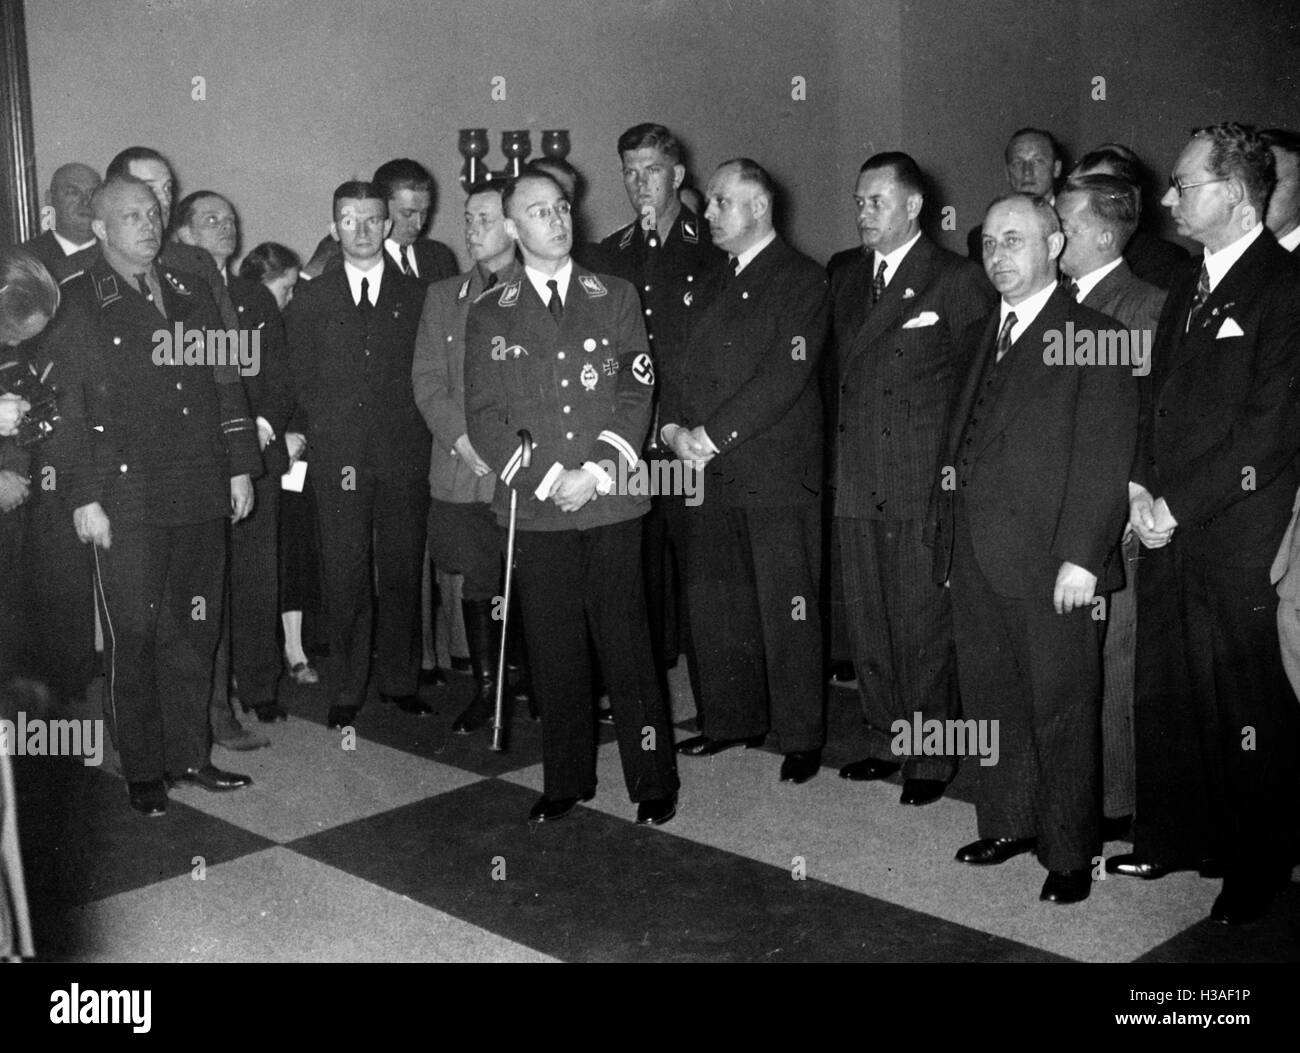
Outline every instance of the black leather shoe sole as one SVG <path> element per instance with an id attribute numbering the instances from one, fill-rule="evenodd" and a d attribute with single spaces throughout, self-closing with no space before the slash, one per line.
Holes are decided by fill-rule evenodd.
<path id="1" fill-rule="evenodd" d="M 883 761 L 873 758 L 867 758 L 849 764 L 840 769 L 839 773 L 840 777 L 852 781 L 872 781 L 888 778 L 900 770 L 901 764 Z"/>
<path id="2" fill-rule="evenodd" d="M 550 799 L 543 796 L 533 807 L 529 816 L 529 822 L 536 823 L 552 822 L 565 817 L 570 814 L 579 803 L 585 803 L 591 801 L 594 797 L 594 789 L 579 797 L 556 799 Z"/>

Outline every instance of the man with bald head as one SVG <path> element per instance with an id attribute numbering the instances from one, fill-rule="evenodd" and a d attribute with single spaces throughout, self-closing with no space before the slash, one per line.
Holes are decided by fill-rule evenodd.
<path id="1" fill-rule="evenodd" d="M 1054 136 L 1048 131 L 1032 127 L 1022 127 L 1013 133 L 1004 150 L 1005 173 L 1009 192 L 1041 197 L 1049 204 L 1054 204 L 1056 184 L 1062 173 L 1062 151 Z M 973 261 L 981 262 L 983 253 L 981 227 L 977 226 L 970 231 L 967 238 L 968 254 Z"/>
<path id="2" fill-rule="evenodd" d="M 166 781 L 186 781 L 213 792 L 238 789 L 251 780 L 213 767 L 209 758 L 208 706 L 223 605 L 225 521 L 247 517 L 253 502 L 252 477 L 262 472 L 255 432 L 236 368 L 218 368 L 203 360 L 183 366 L 159 346 L 159 331 L 220 329 L 223 324 L 201 279 L 156 262 L 163 240 L 161 209 L 149 185 L 131 176 L 114 176 L 95 191 L 93 230 L 102 250 L 86 272 L 64 284 L 65 301 L 49 344 L 62 390 L 63 423 L 48 442 L 50 460 L 79 538 L 92 548 L 106 651 L 107 697 L 132 807 L 147 815 L 160 815 L 167 807 Z"/>
<path id="3" fill-rule="evenodd" d="M 776 194 L 770 175 L 752 159 L 740 158 L 721 164 L 708 183 L 706 217 L 712 240 L 729 258 L 699 287 L 684 347 L 661 363 L 660 439 L 690 468 L 702 475 L 703 500 L 688 509 L 686 588 L 691 631 L 700 673 L 703 734 L 678 743 L 679 753 L 704 756 L 739 745 L 754 746 L 774 731 L 783 755 L 780 780 L 803 784 L 818 772 L 825 735 L 821 631 L 818 600 L 821 566 L 821 492 L 824 480 L 822 402 L 818 376 L 828 323 L 827 279 L 821 267 L 786 244 L 774 230 Z"/>
<path id="4" fill-rule="evenodd" d="M 957 860 L 974 865 L 993 865 L 1034 849 L 1049 873 L 1039 898 L 1056 903 L 1078 902 L 1090 893 L 1092 859 L 1100 848 L 1099 723 L 1101 659 L 1093 599 L 1123 582 L 1116 551 L 1123 525 L 1126 481 L 1136 439 L 1137 387 L 1130 365 L 1086 365 L 1052 352 L 1062 341 L 1115 328 L 1114 321 L 1072 301 L 1057 284 L 1057 263 L 1064 241 L 1056 214 L 1042 198 L 1010 193 L 991 204 L 983 226 L 984 267 L 1001 298 L 998 309 L 963 335 L 971 365 L 952 415 L 944 460 L 932 495 L 935 581 L 950 583 L 962 713 L 1000 736 L 997 761 L 980 767 L 977 811 L 980 839 L 960 849 Z"/>
<path id="5" fill-rule="evenodd" d="M 74 162 L 62 166 L 54 172 L 47 195 L 47 202 L 54 210 L 54 226 L 23 245 L 41 260 L 57 282 L 77 270 L 67 262 L 76 253 L 95 246 L 95 239 L 90 227 L 93 216 L 90 202 L 94 191 L 101 181 L 98 173 L 84 163 Z"/>

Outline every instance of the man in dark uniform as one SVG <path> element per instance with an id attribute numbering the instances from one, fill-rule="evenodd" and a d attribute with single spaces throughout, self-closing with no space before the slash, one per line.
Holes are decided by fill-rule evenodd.
<path id="1" fill-rule="evenodd" d="M 821 508 L 824 473 L 820 363 L 828 324 L 827 281 L 824 270 L 781 240 L 773 227 L 775 189 L 764 168 L 743 157 L 720 165 L 708 184 L 706 217 L 714 244 L 732 256 L 707 289 L 681 354 L 664 361 L 660 437 L 683 460 L 704 469 L 704 499 L 687 511 L 690 520 L 686 578 L 691 630 L 702 684 L 700 699 L 706 733 L 677 744 L 679 753 L 705 756 L 738 744 L 757 745 L 770 729 L 776 732 L 783 755 L 780 780 L 801 784 L 818 773 L 825 734 L 820 613 Z"/>
<path id="2" fill-rule="evenodd" d="M 529 816 L 535 823 L 559 819 L 596 792 L 595 736 L 589 630 L 609 689 L 625 780 L 640 823 L 663 824 L 675 815 L 677 781 L 669 726 L 648 640 L 640 556 L 640 520 L 649 502 L 623 481 L 640 464 L 639 451 L 649 423 L 654 371 L 635 290 L 621 279 L 600 277 L 572 264 L 570 205 L 560 185 L 543 173 L 526 173 L 503 190 L 507 232 L 519 243 L 525 271 L 498 291 L 489 289 L 470 309 L 466 332 L 465 383 L 469 441 L 505 485 L 496 487 L 494 502 L 500 520 L 507 519 L 511 489 L 518 499 L 517 584 L 536 697 L 542 717 L 545 791 Z M 520 432 L 532 435 L 531 464 L 524 466 Z"/>
<path id="3" fill-rule="evenodd" d="M 80 539 L 93 544 L 108 677 L 108 701 L 132 807 L 151 816 L 166 809 L 165 779 L 193 782 L 211 791 L 238 789 L 252 780 L 214 768 L 209 759 L 210 739 L 207 715 L 222 608 L 226 516 L 238 521 L 250 513 L 253 497 L 251 477 L 261 471 L 255 432 L 236 369 L 209 363 L 203 336 L 222 322 L 200 279 L 155 263 L 163 239 L 160 208 L 148 186 L 136 178 L 116 176 L 96 190 L 94 230 L 103 251 L 87 273 L 64 286 L 66 301 L 50 343 L 61 379 L 63 424 L 49 441 L 49 456 Z M 184 347 L 174 346 L 177 326 L 185 333 Z M 196 344 L 201 352 L 181 366 Z"/>
<path id="4" fill-rule="evenodd" d="M 646 123 L 630 127 L 617 140 L 625 190 L 637 219 L 601 241 L 602 259 L 607 271 L 630 282 L 638 290 L 652 356 L 658 365 L 682 353 L 685 343 L 688 319 L 702 284 L 726 259 L 703 230 L 701 219 L 681 202 L 678 193 L 686 174 L 681 143 L 664 125 Z M 662 671 L 679 652 L 685 654 L 693 692 L 699 697 L 699 683 L 678 576 L 685 566 L 685 510 L 681 495 L 655 495 L 643 523 L 643 558 L 652 646 Z M 673 454 L 658 443 L 657 404 L 643 454 L 650 461 L 673 460 Z"/>
<path id="5" fill-rule="evenodd" d="M 420 717 L 432 710 L 416 696 L 420 665 L 420 591 L 425 546 L 430 435 L 414 400 L 411 381 L 413 351 L 425 290 L 416 278 L 403 274 L 384 252 L 384 241 L 391 229 L 386 202 L 374 184 L 348 181 L 335 190 L 333 206 L 334 228 L 345 261 L 298 291 L 285 316 L 294 398 L 307 417 L 307 435 L 317 495 L 329 629 L 332 703 L 327 720 L 331 728 L 350 725 L 365 700 L 370 669 L 372 624 L 376 623 L 377 678 L 381 699 Z M 372 534 L 374 563 L 378 577 L 378 610 L 372 602 Z"/>

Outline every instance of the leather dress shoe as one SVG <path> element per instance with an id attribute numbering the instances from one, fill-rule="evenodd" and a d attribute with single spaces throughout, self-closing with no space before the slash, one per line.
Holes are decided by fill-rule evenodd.
<path id="1" fill-rule="evenodd" d="M 728 749 L 743 746 L 747 748 L 758 748 L 766 738 L 765 734 L 747 738 L 733 739 L 713 739 L 706 735 L 700 735 L 678 742 L 675 747 L 677 753 L 690 756 L 710 756 Z"/>
<path id="2" fill-rule="evenodd" d="M 597 710 L 597 718 L 600 723 L 610 725 L 614 725 L 614 717 L 612 708 L 606 707 Z"/>
<path id="3" fill-rule="evenodd" d="M 249 776 L 225 771 L 217 768 L 210 763 L 201 767 L 189 769 L 171 778 L 174 783 L 185 783 L 194 785 L 211 792 L 226 792 L 236 790 L 251 785 L 253 780 Z"/>
<path id="4" fill-rule="evenodd" d="M 840 769 L 839 777 L 853 781 L 868 781 L 884 779 L 898 772 L 902 766 L 898 763 L 880 760 L 875 758 L 867 758 L 846 765 Z"/>
<path id="5" fill-rule="evenodd" d="M 418 683 L 426 685 L 441 686 L 447 684 L 447 679 L 440 667 L 436 666 L 430 669 L 421 669 L 418 678 Z"/>
<path id="6" fill-rule="evenodd" d="M 273 723 L 277 721 L 287 721 L 288 715 L 287 711 L 274 700 L 253 705 L 244 704 L 243 708 L 245 713 L 252 711 L 256 713 L 258 721 L 262 723 Z"/>
<path id="7" fill-rule="evenodd" d="M 1040 900 L 1060 904 L 1067 904 L 1080 902 L 1087 898 L 1091 889 L 1091 872 L 1088 867 L 1080 870 L 1064 871 L 1049 871 L 1040 894 Z"/>
<path id="8" fill-rule="evenodd" d="M 129 801 L 132 808 L 149 817 L 161 816 L 166 813 L 168 798 L 164 780 L 145 781 L 128 783 Z"/>
<path id="9" fill-rule="evenodd" d="M 327 721 L 327 727 L 332 729 L 337 728 L 342 728 L 354 725 L 358 711 L 358 707 L 350 706 L 330 706 Z"/>
<path id="10" fill-rule="evenodd" d="M 1135 877 L 1145 880 L 1157 880 L 1171 873 L 1196 869 L 1201 877 L 1213 879 L 1222 877 L 1222 870 L 1217 861 L 1209 859 L 1203 860 L 1195 866 L 1178 866 L 1138 860 L 1134 853 L 1126 853 L 1110 857 L 1106 862 L 1105 867 L 1107 873 L 1123 876 Z"/>
<path id="11" fill-rule="evenodd" d="M 420 700 L 418 696 L 414 694 L 396 696 L 381 693 L 380 697 L 382 702 L 395 705 L 401 711 L 417 716 L 426 716 L 433 713 L 433 708 Z"/>
<path id="12" fill-rule="evenodd" d="M 672 819 L 676 813 L 676 794 L 670 794 L 666 796 L 645 801 L 638 803 L 636 823 L 642 825 L 663 825 Z"/>
<path id="13" fill-rule="evenodd" d="M 490 683 L 483 686 L 475 697 L 456 718 L 452 725 L 452 731 L 457 734 L 470 734 L 491 720 L 495 714 L 495 687 Z"/>
<path id="14" fill-rule="evenodd" d="M 1002 863 L 1011 858 L 1032 850 L 1035 846 L 1035 838 L 1019 838 L 1003 839 L 983 838 L 960 848 L 955 857 L 957 861 L 974 865 L 993 865 Z"/>
<path id="15" fill-rule="evenodd" d="M 578 797 L 551 799 L 543 795 L 531 809 L 528 821 L 535 823 L 541 823 L 558 820 L 566 816 L 575 808 L 577 804 L 591 801 L 595 794 L 593 789 Z"/>
<path id="16" fill-rule="evenodd" d="M 802 751 L 796 751 L 785 754 L 781 767 L 779 777 L 780 781 L 801 784 L 807 782 L 818 773 L 821 763 L 821 749 Z"/>
<path id="17" fill-rule="evenodd" d="M 920 806 L 928 804 L 938 800 L 943 797 L 947 784 L 944 780 L 919 779 L 905 779 L 900 799 L 900 804 Z"/>
<path id="18" fill-rule="evenodd" d="M 1225 880 L 1223 888 L 1213 904 L 1209 919 L 1217 923 L 1231 925 L 1247 924 L 1262 919 L 1268 911 L 1274 895 L 1267 885 L 1256 882 L 1237 882 Z"/>

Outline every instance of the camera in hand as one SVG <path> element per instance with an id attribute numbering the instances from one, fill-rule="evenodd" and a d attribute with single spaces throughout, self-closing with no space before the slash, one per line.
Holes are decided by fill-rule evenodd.
<path id="1" fill-rule="evenodd" d="M 30 446 L 48 437 L 61 420 L 57 403 L 58 388 L 48 379 L 54 363 L 47 363 L 43 370 L 39 370 L 34 362 L 9 361 L 0 363 L 0 393 L 17 395 L 31 405 L 20 422 L 14 438 L 18 446 Z"/>

